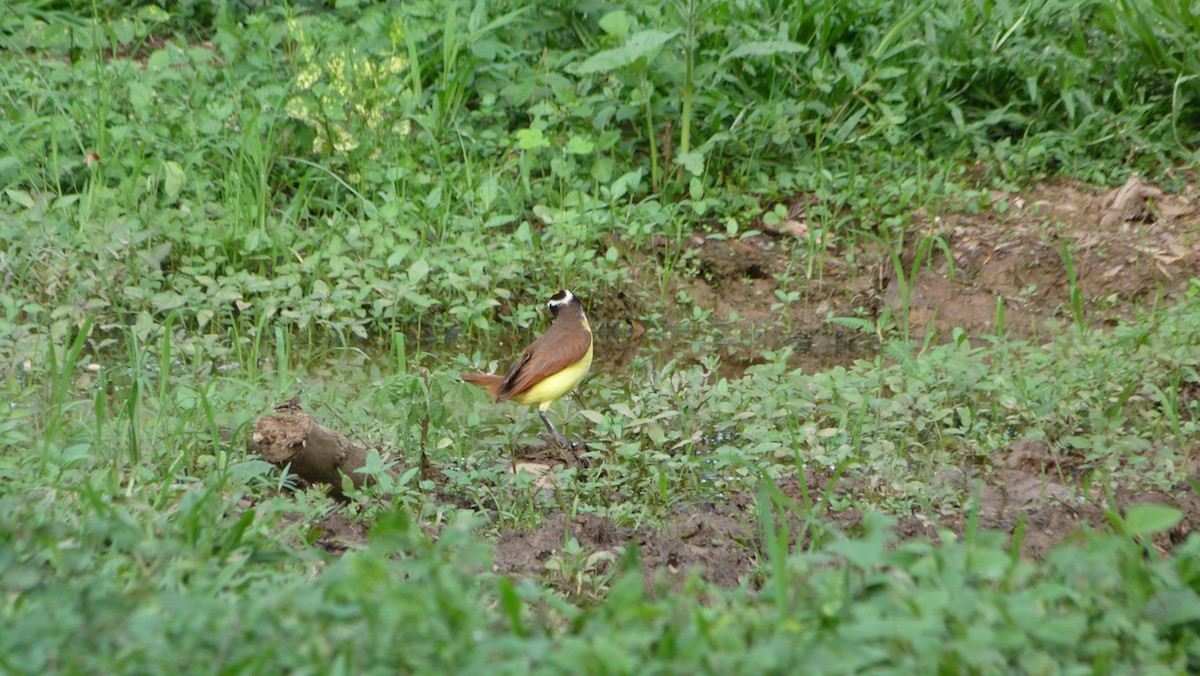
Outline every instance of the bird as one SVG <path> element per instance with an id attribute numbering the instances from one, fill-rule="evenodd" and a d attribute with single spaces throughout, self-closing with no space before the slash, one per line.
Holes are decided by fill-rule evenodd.
<path id="1" fill-rule="evenodd" d="M 564 448 L 571 448 L 571 443 L 555 429 L 546 413 L 552 403 L 571 392 L 582 380 L 589 370 L 593 357 L 593 337 L 581 301 L 568 290 L 559 290 L 546 302 L 553 319 L 551 326 L 536 340 L 528 346 L 504 376 L 482 373 L 460 374 L 463 381 L 486 389 L 490 397 L 498 403 L 507 400 L 526 406 L 537 406 L 539 415 L 556 442 Z"/>

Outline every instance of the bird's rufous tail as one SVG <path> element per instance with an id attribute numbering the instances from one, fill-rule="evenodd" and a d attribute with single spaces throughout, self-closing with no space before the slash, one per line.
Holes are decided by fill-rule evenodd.
<path id="1" fill-rule="evenodd" d="M 498 396 L 500 386 L 503 380 L 502 376 L 494 374 L 461 374 L 461 379 L 466 382 L 485 388 L 492 399 L 494 399 Z"/>

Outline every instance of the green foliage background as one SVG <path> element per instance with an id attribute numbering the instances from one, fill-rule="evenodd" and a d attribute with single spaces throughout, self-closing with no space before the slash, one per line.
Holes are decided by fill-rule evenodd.
<path id="1" fill-rule="evenodd" d="M 772 483 L 817 464 L 880 479 L 871 491 L 825 497 L 895 515 L 969 503 L 970 493 L 933 482 L 935 468 L 987 459 L 1017 438 L 1041 441 L 1096 473 L 1165 489 L 1184 480 L 1197 444 L 1200 404 L 1182 393 L 1199 382 L 1197 288 L 1106 333 L 1077 323 L 1039 345 L 1001 335 L 920 348 L 884 335 L 881 355 L 845 369 L 805 375 L 776 353 L 736 381 L 716 377 L 716 359 L 696 367 L 635 362 L 642 389 L 606 373 L 592 378 L 580 413 L 607 459 L 599 471 L 574 474 L 549 505 L 535 486 L 508 478 L 494 461 L 526 426 L 488 421 L 452 381 L 458 369 L 486 365 L 485 357 L 431 349 L 449 338 L 495 340 L 531 326 L 536 302 L 563 285 L 602 299 L 626 292 L 655 312 L 691 300 L 668 293 L 673 276 L 687 274 L 684 235 L 743 236 L 784 197 L 807 192 L 826 238 L 896 240 L 917 210 L 986 203 L 986 191 L 1057 173 L 1108 184 L 1139 170 L 1172 188 L 1172 168 L 1195 162 L 1200 130 L 1200 15 L 1188 0 L 852 1 L 500 2 L 173 3 L 169 11 L 152 4 L 10 0 L 0 18 L 0 349 L 5 368 L 0 416 L 0 669 L 13 672 L 304 671 L 783 671 L 1113 671 L 1198 669 L 1196 538 L 1160 561 L 1143 539 L 1176 524 L 1178 511 L 1112 513 L 1112 532 L 1087 534 L 1034 563 L 993 533 L 892 546 L 887 517 L 871 517 L 856 538 L 832 535 L 790 552 L 784 511 L 819 523 L 817 512 L 773 498 Z M 727 591 L 693 579 L 677 594 L 644 588 L 634 549 L 612 570 L 562 555 L 544 580 L 516 581 L 489 573 L 487 535 L 501 527 L 534 525 L 547 509 L 599 514 L 625 525 L 655 524 L 676 505 L 733 490 L 760 490 L 755 578 Z M 254 418 L 297 390 L 390 451 L 367 468 L 389 483 L 355 495 L 347 514 L 376 528 L 368 548 L 334 559 L 310 547 L 333 503 L 317 491 L 284 493 L 278 473 L 242 450 Z M 434 486 L 406 470 L 422 452 L 439 464 L 463 508 L 433 499 Z M 693 305 L 684 329 L 720 351 L 708 309 Z M 793 287 L 803 286 L 821 247 L 795 247 Z M 639 255 L 653 244 L 667 253 L 647 265 Z"/>
<path id="2" fill-rule="evenodd" d="M 410 327 L 490 329 L 502 288 L 528 299 L 571 281 L 602 296 L 626 284 L 622 255 L 658 234 L 678 243 L 681 234 L 704 224 L 742 228 L 776 197 L 810 190 L 835 213 L 843 206 L 886 233 L 921 205 L 953 199 L 970 186 L 968 167 L 999 184 L 1057 171 L 1100 182 L 1194 158 L 1200 93 L 1197 21 L 1188 2 L 899 3 L 857 0 L 837 3 L 687 2 L 647 8 L 638 3 L 339 3 L 331 11 L 307 4 L 257 9 L 238 3 L 184 4 L 174 15 L 148 5 L 129 12 L 119 3 L 82 6 L 47 2 L 14 2 L 1 27 L 8 52 L 3 82 L 6 157 L 0 163 L 0 184 L 8 193 L 3 241 L 13 269 L 42 282 L 17 285 L 4 310 L 9 335 L 18 316 L 57 332 L 98 311 L 108 329 L 134 322 L 144 335 L 168 313 L 193 330 L 236 323 L 245 333 L 263 317 L 321 340 L 367 338 Z M 102 261 L 63 252 L 103 251 Z"/>

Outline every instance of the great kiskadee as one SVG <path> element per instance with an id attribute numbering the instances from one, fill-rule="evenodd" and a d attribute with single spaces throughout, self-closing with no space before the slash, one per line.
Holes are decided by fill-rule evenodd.
<path id="1" fill-rule="evenodd" d="M 495 401 L 511 400 L 521 405 L 530 406 L 538 405 L 538 414 L 556 441 L 564 447 L 571 447 L 567 439 L 558 433 L 545 413 L 552 403 L 572 391 L 586 375 L 593 358 L 593 344 L 592 335 L 581 301 L 568 291 L 560 289 L 547 303 L 553 318 L 553 323 L 547 331 L 526 348 L 518 360 L 503 377 L 495 374 L 461 374 L 465 382 L 484 387 Z"/>

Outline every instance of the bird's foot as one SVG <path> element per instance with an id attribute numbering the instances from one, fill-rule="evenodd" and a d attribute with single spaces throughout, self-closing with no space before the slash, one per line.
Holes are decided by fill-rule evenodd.
<path id="1" fill-rule="evenodd" d="M 573 440 L 561 435 L 554 435 L 552 442 L 547 443 L 546 450 L 567 466 L 581 469 L 588 468 L 591 464 L 591 460 L 582 453 L 590 450 L 586 443 L 581 440 Z"/>
<path id="2" fill-rule="evenodd" d="M 578 452 L 590 450 L 586 442 L 577 436 L 573 439 L 560 434 L 553 435 L 542 435 L 544 441 L 549 436 L 551 440 L 546 441 L 548 445 L 552 444 L 567 451 Z"/>

